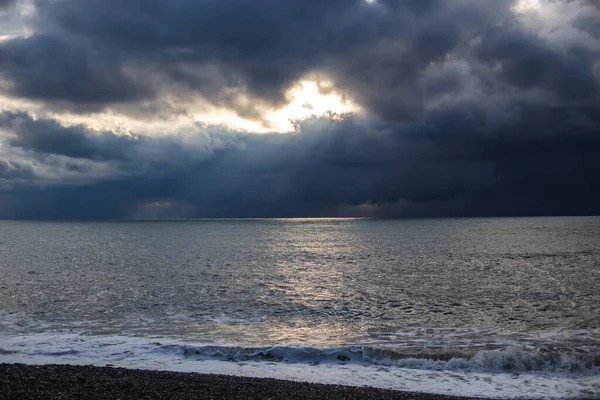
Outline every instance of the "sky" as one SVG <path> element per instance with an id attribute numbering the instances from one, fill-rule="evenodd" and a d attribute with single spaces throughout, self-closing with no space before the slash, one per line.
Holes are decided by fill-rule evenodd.
<path id="1" fill-rule="evenodd" d="M 600 2 L 591 0 L 41 0 L 0 0 L 0 219 L 153 219 L 215 217 L 436 217 L 600 214 Z"/>

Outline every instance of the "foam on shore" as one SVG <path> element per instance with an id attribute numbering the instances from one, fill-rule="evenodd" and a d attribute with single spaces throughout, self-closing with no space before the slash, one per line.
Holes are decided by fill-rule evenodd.
<path id="1" fill-rule="evenodd" d="M 537 398 L 541 399 L 596 398 L 600 395 L 600 370 L 597 359 L 588 355 L 548 353 L 522 347 L 511 347 L 460 354 L 438 353 L 432 352 L 408 355 L 395 351 L 364 346 L 349 346 L 328 348 L 285 346 L 247 347 L 223 344 L 186 343 L 167 338 L 156 339 L 124 336 L 90 336 L 66 332 L 52 332 L 0 338 L 0 362 L 7 363 L 87 365 L 103 366 L 107 365 L 136 369 L 207 373 L 280 379 L 321 383 L 372 387 L 408 391 L 415 391 L 462 396 L 483 396 L 491 398 Z"/>

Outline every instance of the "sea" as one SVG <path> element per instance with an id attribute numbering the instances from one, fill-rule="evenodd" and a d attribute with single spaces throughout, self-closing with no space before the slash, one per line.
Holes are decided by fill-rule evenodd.
<path id="1" fill-rule="evenodd" d="M 225 374 L 506 399 L 600 399 L 600 217 L 560 218 L 427 219 L 417 220 L 347 219 L 238 219 L 155 221 L 0 221 L 0 363 L 67 364 Z"/>

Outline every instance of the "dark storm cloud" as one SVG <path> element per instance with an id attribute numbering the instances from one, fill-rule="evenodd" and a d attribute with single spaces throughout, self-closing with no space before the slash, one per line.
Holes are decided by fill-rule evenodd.
<path id="1" fill-rule="evenodd" d="M 16 38 L 0 45 L 0 70 L 5 79 L 8 79 L 10 85 L 9 90 L 12 94 L 33 99 L 67 101 L 76 107 L 92 108 L 98 103 L 111 103 L 138 99 L 150 93 L 149 89 L 139 86 L 126 76 L 122 66 L 105 54 L 101 54 L 97 51 L 76 41 L 69 41 L 55 37 L 38 34 L 25 38 Z"/>
<path id="2" fill-rule="evenodd" d="M 157 80 L 164 79 L 181 83 L 217 104 L 237 108 L 235 93 L 247 93 L 274 103 L 282 102 L 285 90 L 296 80 L 312 71 L 324 71 L 362 104 L 387 118 L 398 119 L 419 115 L 425 100 L 421 87 L 415 82 L 429 63 L 442 60 L 452 50 L 465 46 L 471 38 L 485 33 L 488 27 L 513 19 L 508 0 L 483 3 L 475 0 L 445 1 L 381 1 L 370 5 L 361 0 L 219 1 L 215 0 L 129 1 L 62 0 L 58 1 L 40 1 L 36 25 L 39 33 L 24 41 L 5 45 L 2 58 L 6 77 L 14 83 L 13 93 L 28 97 L 60 100 L 76 103 L 82 100 L 100 105 L 144 95 L 152 97 L 153 91 L 142 92 L 139 84 L 123 74 L 124 68 L 149 70 Z M 49 71 L 38 68 L 49 61 Z"/>
<path id="3" fill-rule="evenodd" d="M 325 117 L 301 122 L 295 135 L 257 135 L 196 126 L 184 138 L 168 134 L 158 139 L 137 131 L 135 137 L 93 131 L 83 126 L 64 126 L 51 119 L 35 118 L 29 113 L 2 113 L 0 119 L 4 139 L 0 148 L 0 218 L 234 217 L 315 216 L 358 214 L 393 216 L 600 214 L 600 50 L 593 12 L 581 13 L 567 24 L 541 33 L 523 23 L 511 10 L 513 1 L 441 0 L 402 1 L 380 0 L 373 4 L 351 0 L 279 0 L 129 1 L 64 0 L 40 2 L 35 24 L 36 34 L 0 42 L 0 73 L 7 83 L 10 94 L 78 112 L 122 105 L 143 107 L 162 98 L 164 91 L 193 93 L 257 119 L 260 113 L 254 102 L 239 102 L 239 93 L 276 104 L 282 101 L 286 88 L 307 73 L 323 74 L 335 82 L 336 90 L 351 97 L 374 115 L 333 120 Z M 587 1 L 571 1 L 570 6 L 596 11 Z"/>
<path id="4" fill-rule="evenodd" d="M 157 79 L 161 77 L 182 83 L 218 104 L 232 103 L 227 94 L 233 89 L 240 89 L 273 102 L 281 101 L 284 91 L 288 85 L 310 69 L 323 50 L 315 47 L 323 34 L 322 28 L 326 23 L 326 12 L 332 15 L 343 12 L 343 5 L 352 5 L 347 1 L 294 1 L 288 2 L 272 1 L 198 1 L 180 0 L 172 2 L 160 1 L 113 1 L 101 2 L 84 0 L 78 1 L 40 2 L 38 26 L 48 34 L 91 41 L 95 50 L 137 67 L 151 69 Z M 14 78 L 18 81 L 41 79 L 38 73 L 34 72 Z M 67 101 L 72 100 L 66 90 L 60 97 Z M 97 97 L 97 101 L 102 104 L 113 99 Z M 102 81 L 90 82 L 91 87 L 102 86 Z M 95 75 L 83 69 L 81 75 Z M 122 65 L 112 65 L 116 71 Z"/>
<path id="5" fill-rule="evenodd" d="M 12 162 L 8 160 L 4 160 L 0 158 L 0 180 L 13 180 L 30 179 L 34 177 L 34 173 L 29 167 L 21 165 L 18 163 Z"/>
<path id="6" fill-rule="evenodd" d="M 16 2 L 16 0 L 0 0 L 0 9 L 3 8 L 7 8 L 15 4 Z"/>
<path id="7" fill-rule="evenodd" d="M 560 46 L 541 38 L 521 25 L 511 10 L 514 1 L 483 2 L 475 0 L 441 1 L 384 1 L 368 4 L 361 0 L 219 1 L 215 0 L 127 1 L 64 0 L 52 2 L 41 0 L 36 23 L 39 33 L 29 38 L 10 41 L 0 47 L 0 62 L 4 76 L 13 84 L 12 93 L 21 96 L 99 107 L 117 102 L 160 96 L 161 92 L 153 89 L 157 81 L 176 82 L 217 104 L 235 109 L 243 116 L 258 117 L 257 110 L 236 100 L 239 94 L 247 94 L 274 103 L 282 102 L 284 92 L 294 81 L 311 72 L 324 72 L 362 105 L 386 119 L 401 120 L 420 117 L 430 96 L 420 81 L 429 65 L 457 56 L 473 65 L 489 66 L 483 73 L 491 84 L 524 88 L 539 85 L 562 96 L 581 97 L 596 95 L 598 86 L 592 71 L 593 61 L 598 59 L 598 50 L 581 45 Z M 134 73 L 146 70 L 143 80 Z"/>
<path id="8" fill-rule="evenodd" d="M 593 69 L 593 62 L 599 58 L 598 49 L 587 49 L 583 45 L 565 49 L 553 48 L 552 44 L 545 41 L 533 33 L 515 32 L 507 32 L 499 28 L 487 36 L 486 41 L 481 43 L 477 50 L 478 56 L 483 62 L 500 67 L 500 73 L 505 82 L 522 89 L 533 88 L 544 89 L 561 97 L 566 100 L 584 98 L 592 98 L 598 94 L 599 86 L 594 76 Z"/>
<path id="9" fill-rule="evenodd" d="M 36 59 L 25 58 L 21 63 L 16 62 L 9 79 L 16 83 L 15 93 L 36 97 L 46 96 L 73 102 L 85 101 L 103 104 L 161 94 L 150 90 L 152 80 L 141 84 L 123 72 L 124 68 L 150 69 L 156 78 L 179 82 L 215 103 L 236 109 L 244 116 L 256 116 L 256 111 L 235 101 L 240 91 L 274 103 L 282 102 L 285 90 L 296 80 L 313 71 L 324 72 L 362 105 L 387 119 L 400 120 L 420 117 L 429 95 L 420 81 L 429 65 L 457 56 L 473 65 L 489 66 L 483 73 L 496 85 L 511 85 L 521 89 L 538 85 L 560 96 L 587 97 L 597 94 L 598 86 L 592 71 L 593 61 L 599 59 L 598 48 L 590 48 L 583 43 L 557 44 L 542 38 L 519 23 L 511 9 L 514 1 L 504 0 L 485 2 L 474 0 L 444 1 L 379 1 L 370 5 L 361 0 L 219 1 L 215 0 L 129 1 L 62 0 L 57 2 L 41 2 L 38 23 L 42 33 L 68 39 L 31 38 L 28 43 L 19 43 L 23 49 L 7 49 L 7 61 L 23 52 L 36 55 Z M 24 65 L 42 65 L 52 59 L 48 71 L 21 69 Z"/>
<path id="10" fill-rule="evenodd" d="M 352 118 L 341 121 L 320 119 L 303 122 L 298 133 L 291 135 L 253 135 L 230 132 L 211 132 L 205 140 L 190 147 L 170 137 L 150 149 L 145 139 L 129 142 L 133 149 L 127 163 L 112 160 L 123 171 L 112 179 L 98 179 L 84 185 L 44 184 L 39 187 L 23 184 L 5 193 L 19 198 L 18 206 L 2 209 L 3 217 L 31 217 L 76 218 L 153 216 L 172 217 L 212 217 L 313 216 L 364 213 L 357 207 L 365 203 L 372 204 L 375 215 L 396 216 L 563 214 L 597 213 L 600 193 L 600 162 L 597 157 L 600 141 L 593 127 L 581 128 L 575 133 L 569 130 L 574 126 L 570 116 L 555 110 L 521 110 L 528 116 L 520 118 L 517 127 L 510 121 L 501 131 L 465 130 L 473 116 L 464 114 L 459 107 L 431 117 L 429 125 L 413 124 L 367 126 Z M 122 149 L 121 137 L 99 139 L 90 131 L 78 146 L 91 156 L 114 153 L 107 150 L 107 142 Z M 513 138 L 524 132 L 514 132 L 528 118 L 533 126 L 539 126 L 537 119 L 548 120 L 547 131 L 552 139 L 545 139 L 541 133 L 518 141 Z M 26 144 L 31 151 L 49 152 L 48 145 L 38 140 Z M 148 161 L 155 149 L 163 149 L 160 158 Z M 13 139 L 13 149 L 24 144 Z M 577 110 L 581 115 L 595 110 Z"/>
<path id="11" fill-rule="evenodd" d="M 74 158 L 84 158 L 92 160 L 105 160 L 124 161 L 133 155 L 135 139 L 124 136 L 117 136 L 109 132 L 93 133 L 80 126 L 64 127 L 52 120 L 34 120 L 29 115 L 21 113 L 5 113 L 0 116 L 0 128 L 8 129 L 16 134 L 7 141 L 10 146 L 32 151 L 36 153 L 62 155 Z"/>
<path id="12" fill-rule="evenodd" d="M 412 139 L 405 140 L 392 133 L 359 125 L 350 119 L 342 122 L 319 120 L 304 122 L 301 133 L 294 135 L 253 135 L 228 133 L 236 138 L 227 142 L 217 140 L 218 145 L 203 153 L 175 143 L 170 146 L 160 145 L 165 153 L 161 159 L 147 166 L 148 151 L 143 139 L 131 143 L 135 148 L 127 164 L 121 166 L 128 171 L 117 179 L 95 182 L 89 185 L 47 186 L 40 192 L 27 185 L 12 193 L 20 196 L 22 208 L 12 209 L 12 215 L 31 211 L 59 218 L 66 216 L 88 217 L 96 215 L 118 217 L 134 216 L 154 203 L 175 203 L 178 211 L 181 204 L 194 205 L 185 209 L 193 216 L 254 216 L 319 215 L 329 212 L 339 204 L 361 204 L 368 200 L 381 203 L 397 201 L 401 197 L 416 201 L 452 197 L 461 187 L 485 184 L 485 178 L 493 175 L 493 168 L 479 161 L 447 160 L 434 161 L 437 151 L 427 143 Z M 90 134 L 80 136 L 76 151 L 68 152 L 81 158 L 86 153 L 95 159 L 100 154 L 112 154 L 105 143 L 116 144 L 118 140 L 101 139 Z M 54 148 L 43 141 L 12 139 L 11 147 L 22 147 L 41 153 L 55 152 Z M 40 126 L 55 126 L 51 121 L 22 124 L 17 138 L 38 136 L 23 132 L 27 127 L 37 130 Z M 73 209 L 72 204 L 84 204 L 88 214 Z M 65 128 L 64 139 L 72 135 L 72 128 Z M 224 133 L 214 132 L 213 136 L 217 139 Z M 453 173 L 447 174 L 450 164 L 454 167 Z M 480 165 L 478 169 L 469 169 L 473 165 Z M 117 208 L 114 198 L 119 199 Z M 443 174 L 446 179 L 438 180 Z"/>

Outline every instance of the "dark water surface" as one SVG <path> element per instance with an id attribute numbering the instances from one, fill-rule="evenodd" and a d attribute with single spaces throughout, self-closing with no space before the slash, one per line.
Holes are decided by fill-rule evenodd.
<path id="1" fill-rule="evenodd" d="M 554 366 L 574 368 L 571 356 L 582 356 L 586 371 L 595 375 L 600 359 L 600 218 L 510 218 L 502 219 L 388 220 L 349 219 L 215 220 L 153 222 L 0 222 L 0 335 L 27 335 L 55 330 L 70 330 L 88 335 L 123 335 L 131 337 L 170 337 L 195 343 L 234 344 L 251 348 L 274 345 L 327 347 L 358 345 L 384 358 L 427 357 L 443 361 L 458 355 L 466 359 L 478 351 L 500 349 L 515 345 L 542 354 L 555 354 Z M 547 364 L 524 369 L 548 368 Z"/>

